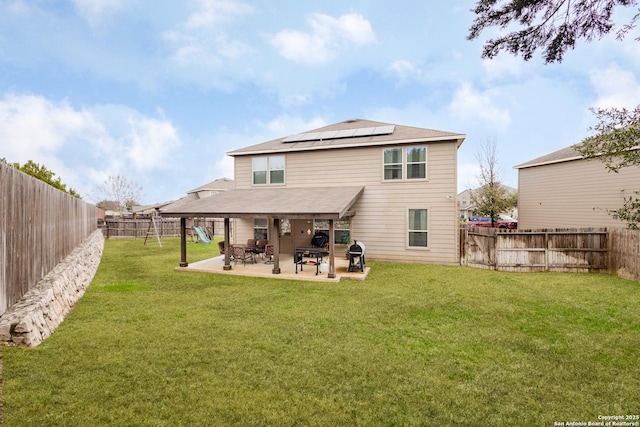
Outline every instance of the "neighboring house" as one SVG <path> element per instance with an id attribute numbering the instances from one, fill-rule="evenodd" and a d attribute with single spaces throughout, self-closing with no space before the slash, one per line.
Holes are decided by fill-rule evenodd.
<path id="1" fill-rule="evenodd" d="M 459 212 L 459 219 L 463 221 L 467 220 L 473 216 L 473 208 L 474 208 L 471 196 L 473 190 L 467 189 L 457 195 L 457 199 Z"/>
<path id="2" fill-rule="evenodd" d="M 465 221 L 470 219 L 471 217 L 475 216 L 475 207 L 472 200 L 472 192 L 479 190 L 477 189 L 467 189 L 457 195 L 458 204 L 459 208 L 459 217 L 461 221 Z M 517 212 L 518 212 L 517 208 L 513 208 L 506 212 L 501 212 L 517 220 Z M 508 186 L 504 186 L 508 192 L 513 194 L 517 193 L 517 189 Z"/>
<path id="3" fill-rule="evenodd" d="M 217 179 L 209 183 L 194 189 L 187 192 L 188 195 L 195 195 L 199 199 L 215 195 L 221 192 L 231 190 L 235 188 L 235 184 L 234 180 L 225 177 L 223 178 Z"/>
<path id="4" fill-rule="evenodd" d="M 623 199 L 634 195 L 634 191 L 640 190 L 640 168 L 634 167 L 622 168 L 619 173 L 608 172 L 603 163 L 596 159 L 586 160 L 572 146 L 516 166 L 519 182 L 519 228 L 625 227 L 624 223 L 608 214 L 608 210 L 617 209 L 623 205 Z"/>
<path id="5" fill-rule="evenodd" d="M 234 158 L 235 189 L 215 197 L 215 204 L 203 199 L 162 213 L 185 218 L 204 215 L 234 218 L 236 243 L 265 236 L 271 241 L 277 240 L 280 253 L 293 253 L 296 247 L 309 245 L 314 231 L 324 231 L 331 236 L 332 258 L 341 246 L 357 240 L 365 243 L 367 259 L 446 264 L 457 264 L 459 260 L 456 195 L 457 189 L 457 151 L 465 138 L 462 134 L 356 119 L 228 152 Z"/>
<path id="6" fill-rule="evenodd" d="M 137 206 L 133 207 L 132 212 L 139 215 L 151 215 L 164 209 L 178 207 L 190 202 L 212 196 L 235 188 L 235 182 L 227 177 L 218 179 L 189 191 L 187 191 L 187 195 L 177 200 L 144 206 Z"/>

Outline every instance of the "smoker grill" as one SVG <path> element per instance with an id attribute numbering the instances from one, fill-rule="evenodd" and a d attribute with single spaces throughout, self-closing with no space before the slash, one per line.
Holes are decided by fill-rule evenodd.
<path id="1" fill-rule="evenodd" d="M 365 260 L 365 245 L 361 242 L 354 240 L 354 244 L 350 246 L 347 252 L 349 263 L 348 272 L 359 271 L 364 272 Z"/>

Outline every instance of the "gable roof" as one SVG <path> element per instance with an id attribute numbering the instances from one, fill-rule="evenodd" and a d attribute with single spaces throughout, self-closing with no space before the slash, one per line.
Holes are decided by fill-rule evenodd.
<path id="1" fill-rule="evenodd" d="M 364 187 L 353 187 L 297 188 L 285 188 L 235 189 L 220 193 L 215 196 L 191 201 L 180 205 L 168 206 L 160 211 L 163 216 L 172 217 L 204 217 L 227 218 L 314 218 L 337 219 L 345 216 L 364 191 Z"/>
<path id="2" fill-rule="evenodd" d="M 199 187 L 191 190 L 186 193 L 196 193 L 202 191 L 224 191 L 229 190 L 235 188 L 235 181 L 231 179 L 224 177 L 226 178 L 220 178 Z"/>
<path id="3" fill-rule="evenodd" d="M 566 148 L 551 153 L 521 164 L 513 167 L 516 169 L 520 169 L 551 164 L 571 161 L 583 159 L 584 157 L 574 149 L 574 145 Z"/>
<path id="4" fill-rule="evenodd" d="M 371 146 L 420 142 L 447 142 L 456 141 L 458 148 L 462 143 L 466 136 L 462 134 L 443 131 L 391 124 L 361 119 L 353 119 L 316 129 L 300 134 L 288 136 L 228 152 L 228 156 L 235 156 L 317 150 Z M 364 136 L 338 137 L 338 138 L 327 136 L 334 132 L 368 128 L 382 129 L 385 131 L 392 130 L 392 133 L 375 133 Z M 304 138 L 308 135 L 308 140 L 299 140 Z"/>

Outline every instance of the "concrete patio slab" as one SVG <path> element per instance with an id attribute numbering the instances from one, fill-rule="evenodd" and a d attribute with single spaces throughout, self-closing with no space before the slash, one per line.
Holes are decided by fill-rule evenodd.
<path id="1" fill-rule="evenodd" d="M 273 263 L 268 263 L 259 256 L 255 263 L 247 262 L 244 266 L 242 262 L 236 263 L 231 262 L 232 270 L 224 270 L 224 257 L 220 256 L 196 262 L 191 263 L 186 267 L 175 267 L 179 271 L 204 272 L 209 273 L 280 279 L 313 281 L 332 282 L 336 283 L 343 279 L 360 280 L 364 280 L 371 269 L 365 265 L 365 271 L 348 272 L 349 261 L 343 257 L 336 257 L 335 262 L 336 278 L 329 278 L 327 273 L 318 273 L 316 276 L 316 265 L 304 265 L 302 272 L 299 265 L 297 274 L 295 266 L 292 255 L 280 254 L 280 268 L 281 272 L 278 274 L 272 274 L 273 267 Z"/>

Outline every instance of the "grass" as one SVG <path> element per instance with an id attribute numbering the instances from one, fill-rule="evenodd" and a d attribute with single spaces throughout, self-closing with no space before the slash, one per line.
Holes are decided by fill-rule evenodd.
<path id="1" fill-rule="evenodd" d="M 163 240 L 164 248 L 138 241 L 106 241 L 104 257 L 92 285 L 57 331 L 36 349 L 3 348 L 4 374 L 4 419 L 7 425 L 227 426 L 480 425 L 548 425 L 569 421 L 598 421 L 598 415 L 636 414 L 640 413 L 640 284 L 610 276 L 579 274 L 513 274 L 453 267 L 370 262 L 372 270 L 365 282 L 318 283 L 173 271 L 179 260 L 179 240 Z M 217 254 L 215 247 L 189 243 L 188 254 L 191 262 Z"/>

